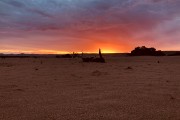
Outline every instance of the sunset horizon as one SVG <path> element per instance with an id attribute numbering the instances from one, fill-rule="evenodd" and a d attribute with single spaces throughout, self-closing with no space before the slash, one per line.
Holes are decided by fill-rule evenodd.
<path id="1" fill-rule="evenodd" d="M 112 0 L 111 2 L 103 0 L 54 0 L 50 1 L 46 0 L 37 0 L 39 1 L 31 0 L 27 1 L 15 0 L 0 0 L 0 53 L 38 53 L 47 54 L 77 52 L 87 52 L 96 53 L 100 47 L 105 53 L 120 53 L 129 52 L 138 46 L 156 47 L 158 50 L 173 51 L 179 51 L 180 49 L 180 9 L 179 7 L 180 3 L 178 0 L 126 0 Z"/>
<path id="2" fill-rule="evenodd" d="M 88 54 L 98 54 L 98 48 L 97 50 L 91 51 L 68 51 L 52 50 L 0 50 L 0 54 L 74 54 L 72 53 L 81 54 L 83 53 Z M 112 50 L 102 49 L 102 53 L 109 54 L 124 53 L 131 53 L 131 52 L 135 47 L 129 51 L 118 51 Z M 176 51 L 180 51 L 180 50 L 162 50 L 158 49 L 156 50 L 165 51 L 173 51 L 171 52 Z M 138 47 L 142 47 L 140 46 L 135 46 Z"/>
<path id="3" fill-rule="evenodd" d="M 180 73 L 180 0 L 0 0 L 0 120 L 180 120 Z"/>

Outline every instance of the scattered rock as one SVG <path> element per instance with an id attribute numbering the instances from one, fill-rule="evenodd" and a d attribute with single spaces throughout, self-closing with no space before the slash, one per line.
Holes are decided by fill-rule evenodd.
<path id="1" fill-rule="evenodd" d="M 132 70 L 134 68 L 130 67 L 125 68 L 128 70 Z"/>
<path id="2" fill-rule="evenodd" d="M 24 92 L 24 90 L 19 88 L 17 89 L 15 90 L 17 91 Z"/>
<path id="3" fill-rule="evenodd" d="M 171 100 L 175 100 L 175 99 L 172 95 L 170 98 Z"/>
<path id="4" fill-rule="evenodd" d="M 7 67 L 12 67 L 12 65 L 7 65 Z"/>

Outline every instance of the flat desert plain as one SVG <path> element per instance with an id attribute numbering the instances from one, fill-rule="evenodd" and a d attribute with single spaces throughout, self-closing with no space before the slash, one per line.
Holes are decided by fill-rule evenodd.
<path id="1" fill-rule="evenodd" d="M 80 58 L 71 59 L 51 58 L 12 58 L 0 59 L 0 120 L 180 120 L 180 57 L 106 57 L 105 56 L 107 63 L 82 63 Z"/>

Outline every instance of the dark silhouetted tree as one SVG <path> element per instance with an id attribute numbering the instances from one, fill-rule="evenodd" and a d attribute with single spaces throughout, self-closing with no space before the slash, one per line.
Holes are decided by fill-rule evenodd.
<path id="1" fill-rule="evenodd" d="M 131 51 L 130 55 L 133 56 L 165 56 L 165 54 L 161 51 L 156 51 L 156 49 L 152 47 L 150 48 L 148 48 L 144 46 L 140 47 L 136 47 L 133 51 Z"/>

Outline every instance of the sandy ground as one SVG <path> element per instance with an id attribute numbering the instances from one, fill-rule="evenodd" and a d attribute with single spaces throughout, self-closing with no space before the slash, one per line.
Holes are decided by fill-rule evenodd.
<path id="1" fill-rule="evenodd" d="M 107 63 L 103 64 L 99 63 L 82 63 L 80 59 L 68 59 L 46 58 L 18 58 L 0 59 L 0 120 L 180 120 L 180 57 L 116 57 L 112 58 L 107 58 Z"/>

